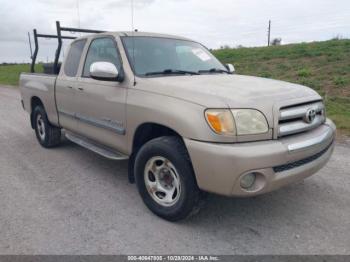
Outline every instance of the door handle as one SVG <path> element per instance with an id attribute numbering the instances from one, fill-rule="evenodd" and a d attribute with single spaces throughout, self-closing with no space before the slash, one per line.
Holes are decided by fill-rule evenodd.
<path id="1" fill-rule="evenodd" d="M 80 87 L 77 88 L 82 91 L 84 90 L 84 88 Z"/>
<path id="2" fill-rule="evenodd" d="M 72 89 L 74 88 L 71 86 L 66 86 L 67 88 Z"/>

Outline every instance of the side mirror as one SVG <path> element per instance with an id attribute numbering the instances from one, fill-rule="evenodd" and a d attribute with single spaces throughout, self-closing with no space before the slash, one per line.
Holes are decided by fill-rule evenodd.
<path id="1" fill-rule="evenodd" d="M 90 69 L 90 76 L 94 79 L 98 80 L 113 81 L 117 81 L 118 79 L 119 74 L 118 70 L 115 65 L 109 62 L 95 62 L 91 64 Z"/>
<path id="2" fill-rule="evenodd" d="M 234 73 L 235 71 L 235 69 L 233 65 L 231 64 L 227 64 L 225 65 L 229 73 Z"/>

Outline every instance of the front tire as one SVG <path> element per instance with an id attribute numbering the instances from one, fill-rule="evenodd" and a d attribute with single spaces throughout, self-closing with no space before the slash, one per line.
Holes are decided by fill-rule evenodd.
<path id="1" fill-rule="evenodd" d="M 140 194 L 146 206 L 155 214 L 169 221 L 175 221 L 183 219 L 197 213 L 203 203 L 203 199 L 204 193 L 198 188 L 189 155 L 183 141 L 177 137 L 167 136 L 154 139 L 145 144 L 136 155 L 134 172 L 135 174 L 135 180 Z"/>
<path id="2" fill-rule="evenodd" d="M 41 106 L 37 106 L 34 108 L 33 115 L 34 127 L 37 139 L 41 146 L 45 147 L 46 148 L 50 148 L 59 145 L 61 141 L 61 129 L 50 124 L 48 120 L 47 115 L 43 107 Z"/>

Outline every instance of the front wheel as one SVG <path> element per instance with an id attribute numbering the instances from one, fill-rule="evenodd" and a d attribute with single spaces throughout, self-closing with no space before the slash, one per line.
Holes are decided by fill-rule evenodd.
<path id="1" fill-rule="evenodd" d="M 61 129 L 50 124 L 48 120 L 47 115 L 43 107 L 41 106 L 37 106 L 34 108 L 33 115 L 34 127 L 36 135 L 38 141 L 43 147 L 48 148 L 56 146 L 60 144 L 61 138 Z"/>
<path id="2" fill-rule="evenodd" d="M 198 212 L 203 202 L 203 197 L 204 193 L 200 191 L 197 185 L 190 159 L 185 146 L 180 138 L 176 137 L 160 137 L 147 142 L 136 155 L 135 164 L 135 178 L 138 190 L 145 204 L 155 214 L 169 221 L 175 221 L 183 219 Z"/>

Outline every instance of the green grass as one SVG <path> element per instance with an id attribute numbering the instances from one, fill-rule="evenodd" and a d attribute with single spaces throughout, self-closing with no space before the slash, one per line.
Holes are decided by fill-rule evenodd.
<path id="1" fill-rule="evenodd" d="M 21 72 L 29 72 L 30 70 L 30 65 L 28 64 L 17 64 L 13 65 L 0 65 L 0 84 L 18 86 L 19 76 Z M 36 65 L 35 70 L 37 72 L 42 72 L 43 68 L 41 64 L 37 64 L 39 65 Z"/>
<path id="2" fill-rule="evenodd" d="M 330 41 L 307 43 L 285 45 L 279 46 L 214 50 L 213 53 L 224 63 L 230 63 L 234 64 L 238 74 L 252 75 L 282 80 L 297 83 L 311 87 L 324 97 L 326 104 L 328 116 L 336 123 L 338 129 L 343 133 L 350 135 L 350 40 L 330 40 Z"/>

